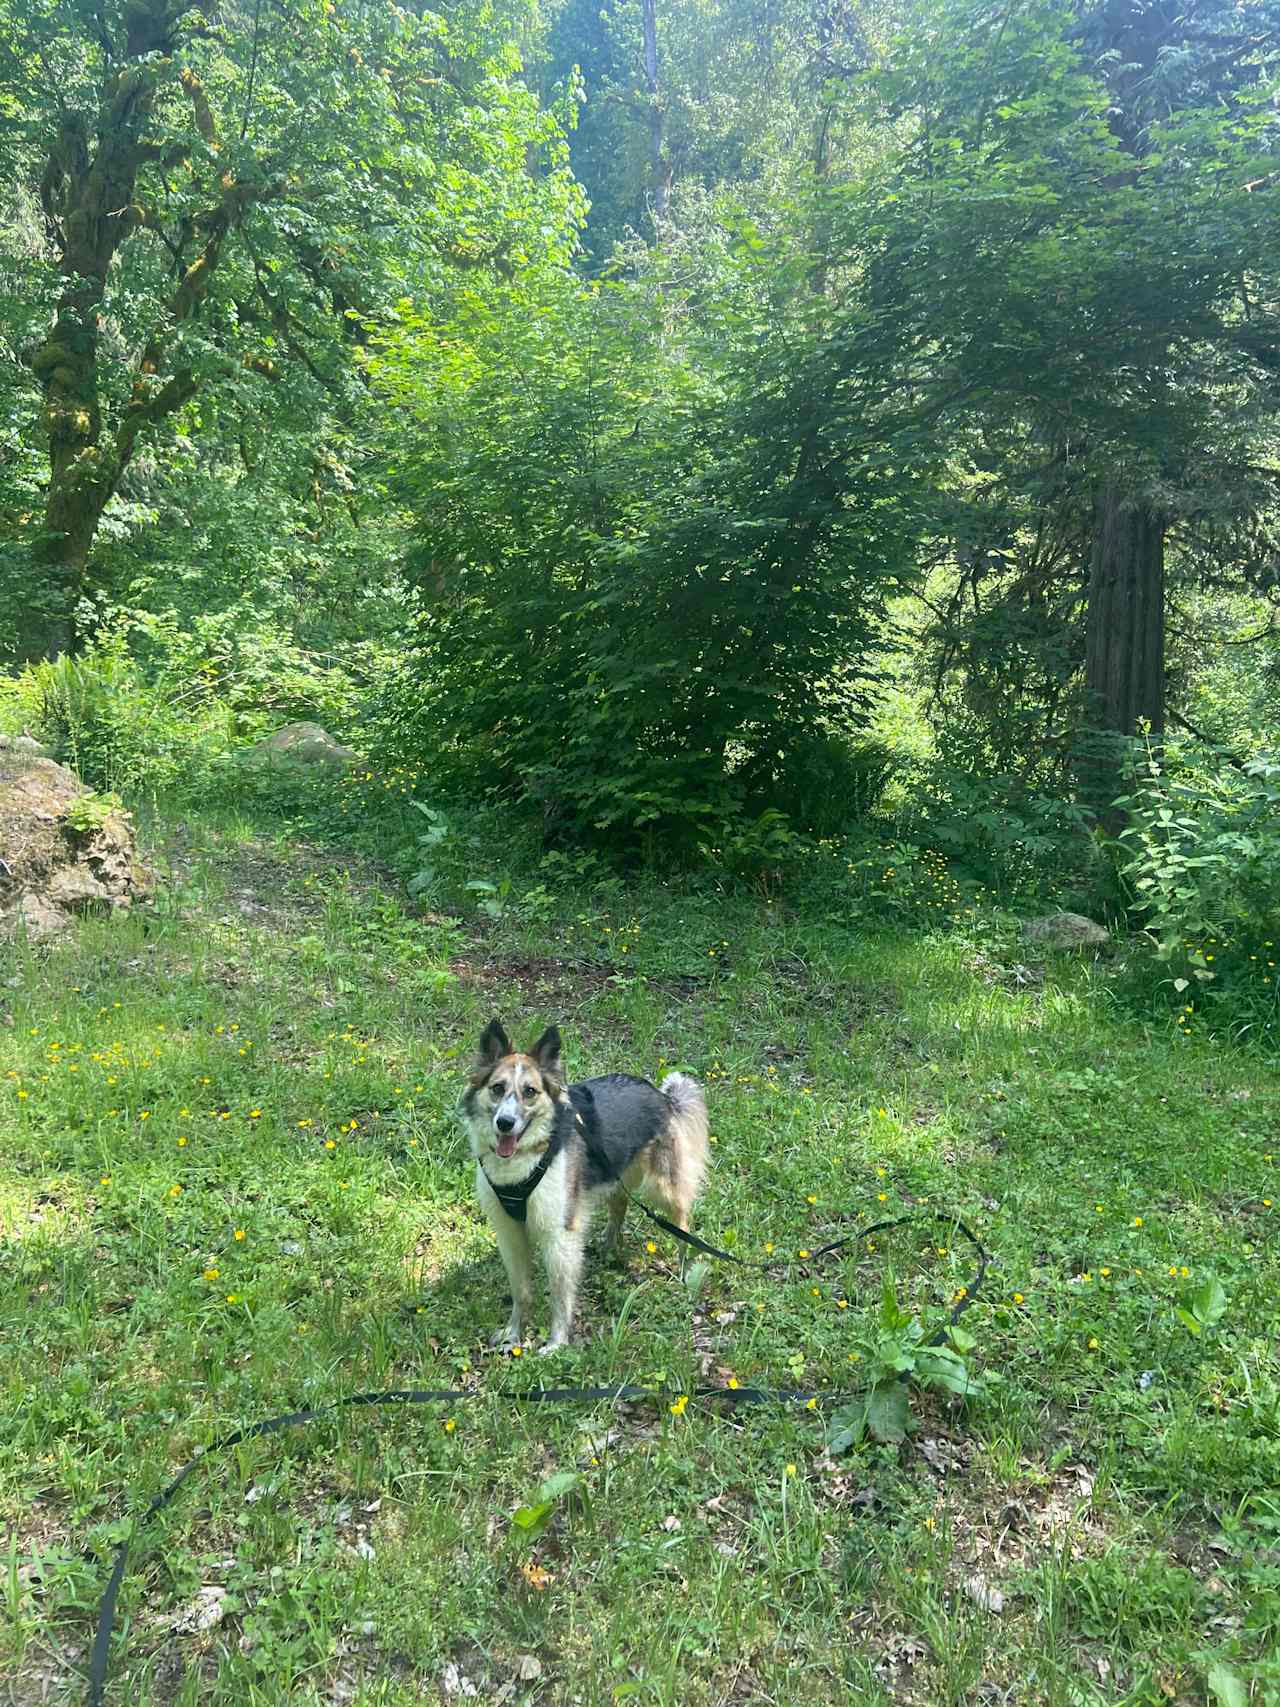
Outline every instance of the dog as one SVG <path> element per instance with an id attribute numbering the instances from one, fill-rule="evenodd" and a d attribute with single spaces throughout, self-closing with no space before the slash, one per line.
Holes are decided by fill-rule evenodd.
<path id="1" fill-rule="evenodd" d="M 532 1247 L 537 1245 L 546 1267 L 552 1308 L 550 1337 L 541 1349 L 547 1353 L 569 1344 L 588 1231 L 594 1211 L 605 1201 L 610 1206 L 605 1252 L 617 1250 L 630 1190 L 652 1198 L 674 1224 L 685 1230 L 706 1167 L 708 1132 L 705 1098 L 697 1081 L 681 1073 L 668 1074 L 659 1088 L 643 1078 L 618 1073 L 566 1085 L 561 1060 L 561 1036 L 555 1025 L 545 1030 L 527 1053 L 515 1052 L 499 1020 L 486 1027 L 457 1111 L 475 1159 L 477 1195 L 497 1238 L 511 1289 L 512 1315 L 490 1342 L 508 1349 L 520 1344 L 526 1335 L 532 1298 Z"/>

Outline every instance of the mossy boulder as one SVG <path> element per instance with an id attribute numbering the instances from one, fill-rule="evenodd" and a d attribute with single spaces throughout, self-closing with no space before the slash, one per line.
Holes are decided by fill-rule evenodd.
<path id="1" fill-rule="evenodd" d="M 67 928 L 78 913 L 124 911 L 154 891 L 153 876 L 139 857 L 130 816 L 117 804 L 93 793 L 71 770 L 49 759 L 12 747 L 0 748 L 0 938 L 24 935 L 31 941 L 47 940 Z"/>
<path id="2" fill-rule="evenodd" d="M 257 761 L 275 764 L 292 764 L 336 771 L 345 770 L 359 762 L 357 754 L 337 741 L 321 726 L 313 722 L 301 721 L 284 726 L 249 750 L 249 757 Z"/>
<path id="3" fill-rule="evenodd" d="M 1112 941 L 1110 933 L 1102 926 L 1082 915 L 1067 911 L 1061 911 L 1029 922 L 1023 928 L 1022 935 L 1025 942 L 1047 949 L 1064 950 L 1079 950 L 1103 947 Z"/>

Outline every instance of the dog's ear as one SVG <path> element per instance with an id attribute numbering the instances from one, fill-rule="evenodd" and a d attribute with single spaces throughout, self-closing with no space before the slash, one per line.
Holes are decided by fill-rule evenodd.
<path id="1" fill-rule="evenodd" d="M 496 1017 L 490 1021 L 481 1037 L 477 1056 L 472 1068 L 472 1077 L 478 1082 L 487 1077 L 496 1063 L 504 1057 L 512 1053 L 511 1044 L 500 1021 Z"/>
<path id="2" fill-rule="evenodd" d="M 558 1028 L 553 1025 L 540 1036 L 530 1052 L 533 1059 L 549 1088 L 558 1089 L 563 1085 L 563 1072 L 561 1060 L 561 1038 Z"/>

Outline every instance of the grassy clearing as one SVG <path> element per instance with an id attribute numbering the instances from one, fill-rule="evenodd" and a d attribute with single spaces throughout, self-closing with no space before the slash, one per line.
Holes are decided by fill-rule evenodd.
<path id="1" fill-rule="evenodd" d="M 0 1665 L 19 1702 L 70 1699 L 119 1523 L 203 1443 L 243 1420 L 377 1386 L 464 1385 L 475 1395 L 451 1412 L 353 1413 L 242 1447 L 201 1471 L 139 1544 L 123 1601 L 111 1699 L 137 1703 L 413 1702 L 433 1698 L 580 1703 L 1199 1703 L 1227 1665 L 1262 1703 L 1280 1700 L 1280 1400 L 1276 1352 L 1280 1081 L 1266 1062 L 1119 1012 L 1105 968 L 1016 966 L 1027 952 L 958 906 L 929 936 L 856 934 L 831 917 L 693 889 L 546 884 L 535 905 L 412 915 L 390 877 L 340 844 L 317 847 L 237 818 L 195 817 L 156 833 L 167 880 L 153 916 L 86 924 L 52 953 L 12 952 L 0 970 L 0 1233 L 3 1412 L 0 1495 L 11 1539 Z M 505 1307 L 504 1279 L 449 1112 L 470 1042 L 493 1011 L 524 1033 L 557 1019 L 573 1071 L 689 1069 L 707 1081 L 716 1144 L 698 1229 L 749 1254 L 806 1250 L 826 1232 L 917 1205 L 955 1210 L 979 1230 L 997 1258 L 985 1304 L 969 1313 L 985 1393 L 961 1406 L 917 1395 L 911 1442 L 829 1455 L 823 1412 L 669 1407 L 700 1380 L 857 1387 L 886 1263 L 931 1323 L 969 1273 L 963 1248 L 904 1233 L 849 1262 L 768 1280 L 714 1268 L 695 1295 L 672 1248 L 632 1225 L 626 1270 L 590 1269 L 580 1346 L 551 1365 L 556 1381 L 646 1380 L 665 1394 L 650 1404 L 543 1411 L 510 1407 L 498 1390 L 540 1383 L 549 1365 L 484 1349 Z M 510 1515 L 559 1470 L 583 1476 L 540 1536 L 524 1537 Z M 1195 1337 L 1175 1310 L 1212 1272 L 1228 1295 L 1222 1323 Z"/>

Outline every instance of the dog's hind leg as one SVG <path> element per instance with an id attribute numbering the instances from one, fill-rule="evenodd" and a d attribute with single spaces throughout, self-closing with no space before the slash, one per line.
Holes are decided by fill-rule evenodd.
<path id="1" fill-rule="evenodd" d="M 617 1254 L 628 1201 L 626 1193 L 623 1189 L 617 1189 L 609 1200 L 609 1217 L 602 1249 L 606 1258 L 614 1258 Z"/>
<path id="2" fill-rule="evenodd" d="M 608 1257 L 616 1256 L 628 1203 L 628 1193 L 633 1193 L 641 1189 L 646 1179 L 646 1166 L 643 1159 L 638 1159 L 627 1169 L 609 1201 L 609 1220 L 603 1245 L 604 1254 Z"/>

